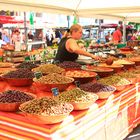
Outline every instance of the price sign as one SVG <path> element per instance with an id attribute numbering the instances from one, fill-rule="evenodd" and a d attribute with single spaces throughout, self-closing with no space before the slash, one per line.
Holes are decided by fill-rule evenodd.
<path id="1" fill-rule="evenodd" d="M 40 79 L 38 78 L 42 77 L 42 73 L 40 72 L 35 72 L 34 74 L 36 79 Z"/>
<path id="2" fill-rule="evenodd" d="M 58 88 L 52 88 L 51 90 L 54 96 L 56 96 L 60 93 L 59 92 Z"/>
<path id="3" fill-rule="evenodd" d="M 74 82 L 77 87 L 80 87 L 80 81 L 76 81 Z"/>
<path id="4" fill-rule="evenodd" d="M 60 64 L 60 61 L 58 60 L 54 61 L 53 60 L 53 64 Z"/>

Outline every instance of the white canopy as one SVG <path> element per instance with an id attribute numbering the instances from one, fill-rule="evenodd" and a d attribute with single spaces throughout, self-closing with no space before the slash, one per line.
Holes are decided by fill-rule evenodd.
<path id="1" fill-rule="evenodd" d="M 140 0 L 119 0 L 115 1 L 109 0 L 95 0 L 97 1 L 91 0 L 0 0 L 0 9 L 2 10 L 6 10 L 25 11 L 43 12 L 58 13 L 70 15 L 72 15 L 74 14 L 80 17 L 84 17 L 101 18 L 114 19 L 121 20 L 125 19 L 128 21 L 140 22 Z"/>

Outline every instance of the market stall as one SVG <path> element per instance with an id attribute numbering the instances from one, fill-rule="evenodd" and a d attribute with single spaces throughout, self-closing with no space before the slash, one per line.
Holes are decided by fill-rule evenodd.
<path id="1" fill-rule="evenodd" d="M 40 139 L 44 140 L 49 139 L 55 140 L 62 139 L 75 139 L 79 140 L 83 139 L 102 140 L 112 140 L 115 136 L 116 140 L 121 140 L 127 136 L 136 126 L 140 124 L 140 91 L 139 78 L 138 74 L 140 73 L 139 68 L 135 69 L 131 67 L 128 72 L 123 72 L 122 70 L 116 71 L 117 75 L 110 76 L 104 75 L 105 76 L 97 81 L 101 83 L 105 81 L 114 84 L 117 79 L 121 78 L 126 77 L 131 79 L 131 82 L 125 80 L 118 85 L 120 86 L 114 85 L 115 87 L 109 86 L 104 89 L 104 85 L 98 84 L 96 83 L 94 78 L 96 75 L 93 71 L 91 76 L 87 74 L 91 74 L 91 72 L 85 71 L 78 69 L 79 65 L 72 62 L 67 63 L 59 64 L 60 67 L 50 64 L 45 64 L 38 67 L 28 62 L 29 63 L 22 63 L 14 68 L 0 68 L 2 73 L 1 77 L 0 86 L 0 92 L 10 91 L 9 90 L 15 91 L 20 91 L 30 93 L 35 96 L 37 96 L 37 99 L 44 97 L 51 97 L 55 99 L 54 95 L 51 91 L 51 89 L 59 85 L 60 86 L 59 90 L 63 90 L 62 95 L 66 93 L 66 100 L 71 91 L 76 87 L 74 83 L 72 78 L 68 78 L 71 80 L 70 85 L 65 84 L 64 90 L 58 83 L 50 87 L 48 83 L 39 85 L 37 82 L 48 81 L 58 80 L 63 79 L 63 75 L 58 75 L 65 72 L 65 74 L 73 77 L 82 79 L 81 82 L 82 82 L 79 88 L 83 90 L 82 92 L 87 90 L 94 91 L 92 94 L 93 95 L 100 96 L 87 108 L 85 109 L 74 110 L 60 122 L 56 124 L 55 119 L 50 123 L 47 119 L 42 119 L 31 116 L 27 116 L 25 112 L 20 111 L 23 105 L 21 105 L 20 110 L 16 109 L 16 110 L 10 112 L 6 111 L 11 105 L 8 108 L 6 103 L 4 107 L 2 103 L 1 103 L 3 99 L 0 95 L 0 117 L 1 131 L 0 139 Z M 38 77 L 32 84 L 31 80 L 33 72 L 37 72 L 41 71 L 44 76 Z M 134 63 L 127 65 L 126 60 L 115 61 L 121 63 L 130 67 Z M 5 66 L 9 67 L 13 65 L 12 63 L 1 63 L 0 66 Z M 85 82 L 89 76 L 93 77 L 90 83 Z M 87 65 L 84 69 L 92 70 L 92 66 Z M 137 77 L 129 78 L 134 76 L 129 73 L 133 70 L 133 72 Z M 26 80 L 26 82 L 21 82 L 20 78 Z M 82 77 L 76 77 L 77 72 Z M 96 67 L 96 71 L 100 71 L 104 68 L 97 69 Z M 69 69 L 73 67 L 76 66 L 75 70 Z M 25 67 L 31 70 L 33 71 L 26 70 L 24 69 Z M 112 65 L 106 65 L 112 67 L 117 64 Z M 63 70 L 65 66 L 66 72 Z M 99 87 L 95 89 L 94 86 Z M 7 101 L 13 99 L 6 99 Z M 10 96 L 12 95 L 11 91 L 10 92 Z M 66 92 L 70 92 L 67 95 Z M 82 76 L 87 76 L 86 78 Z M 103 89 L 103 95 L 101 91 L 102 91 Z M 83 82 L 83 78 L 85 79 Z M 97 90 L 97 94 L 95 91 Z"/>
<path id="2" fill-rule="evenodd" d="M 84 139 L 90 140 L 88 139 L 110 140 L 115 138 L 118 140 L 125 138 L 140 122 L 140 105 L 139 86 L 137 83 L 136 85 L 132 85 L 128 87 L 123 91 L 119 92 L 116 92 L 110 96 L 107 100 L 99 100 L 90 107 L 89 109 L 80 111 L 73 111 L 62 123 L 47 125 L 35 123 L 32 123 L 32 118 L 28 119 L 22 114 L 19 112 L 15 113 L 5 112 L 0 112 L 1 135 L 0 136 L 1 139 L 43 139 L 41 140 L 51 139 L 55 140 L 62 139 L 75 139 L 79 140 Z M 36 89 L 34 85 L 28 88 L 16 88 L 24 91 L 33 92 L 35 95 L 40 96 L 48 95 L 48 93 L 44 93 L 34 89 Z M 14 89 L 4 82 L 0 82 L 1 90 Z"/>

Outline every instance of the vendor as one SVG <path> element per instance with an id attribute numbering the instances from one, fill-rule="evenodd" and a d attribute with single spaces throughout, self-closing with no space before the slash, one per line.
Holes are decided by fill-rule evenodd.
<path id="1" fill-rule="evenodd" d="M 80 39 L 82 36 L 82 28 L 79 24 L 75 24 L 71 26 L 70 31 L 70 36 L 63 38 L 63 41 L 60 41 L 57 53 L 55 59 L 55 61 L 61 61 L 59 62 L 68 61 L 75 61 L 78 57 L 78 55 L 82 55 L 90 57 L 93 59 L 99 60 L 98 59 L 100 58 L 92 54 L 81 49 L 78 45 L 76 41 Z"/>

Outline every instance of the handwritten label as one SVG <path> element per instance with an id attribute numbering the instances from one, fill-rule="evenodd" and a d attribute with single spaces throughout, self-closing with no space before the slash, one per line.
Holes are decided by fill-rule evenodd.
<path id="1" fill-rule="evenodd" d="M 58 88 L 52 88 L 51 90 L 54 96 L 58 96 L 59 92 Z"/>
<path id="2" fill-rule="evenodd" d="M 35 72 L 34 74 L 36 79 L 40 79 L 38 78 L 42 77 L 42 73 L 40 72 Z"/>
<path id="3" fill-rule="evenodd" d="M 74 82 L 77 87 L 80 87 L 80 81 L 76 81 Z"/>

